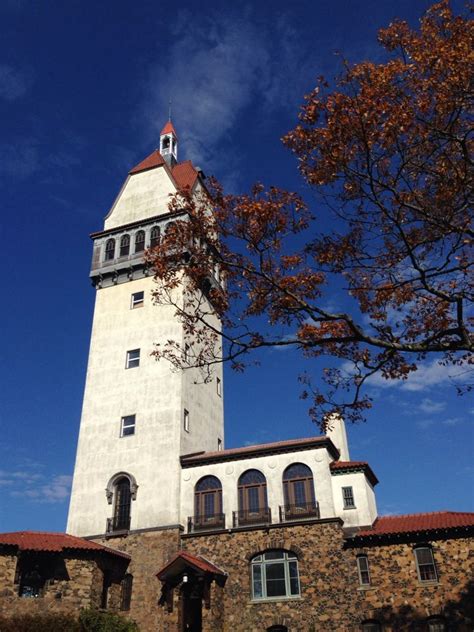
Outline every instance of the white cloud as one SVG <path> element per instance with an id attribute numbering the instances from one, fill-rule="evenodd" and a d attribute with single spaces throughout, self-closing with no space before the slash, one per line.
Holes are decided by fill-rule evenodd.
<path id="1" fill-rule="evenodd" d="M 161 56 L 151 74 L 151 96 L 147 95 L 147 110 L 156 139 L 168 112 L 168 101 L 172 100 L 173 119 L 176 123 L 179 139 L 186 148 L 186 156 L 204 168 L 219 168 L 220 173 L 236 166 L 236 156 L 226 151 L 225 161 L 216 149 L 219 144 L 229 138 L 231 131 L 240 117 L 252 106 L 254 116 L 258 116 L 264 126 L 270 110 L 288 107 L 289 101 L 298 102 L 302 99 L 303 89 L 301 77 L 309 74 L 307 53 L 298 44 L 297 34 L 288 25 L 288 21 L 280 20 L 272 32 L 263 25 L 256 25 L 250 16 L 214 15 L 212 20 L 205 16 L 191 19 L 182 12 L 174 30 L 175 40 L 165 58 Z"/>
<path id="2" fill-rule="evenodd" d="M 29 470 L 8 472 L 4 470 L 0 470 L 0 487 L 8 487 L 9 494 L 14 497 L 28 499 L 36 502 L 49 503 L 63 502 L 69 498 L 72 476 L 63 474 L 52 476 L 49 480 L 46 475 L 28 471 Z"/>
<path id="3" fill-rule="evenodd" d="M 39 150 L 36 143 L 31 140 L 18 140 L 13 143 L 6 143 L 0 144 L 0 174 L 3 173 L 9 176 L 24 178 L 29 176 L 40 168 Z"/>
<path id="4" fill-rule="evenodd" d="M 397 387 L 403 390 L 415 392 L 427 390 L 433 387 L 451 386 L 455 383 L 459 384 L 463 384 L 467 382 L 469 378 L 469 374 L 467 368 L 461 366 L 441 365 L 437 360 L 433 359 L 432 361 L 423 362 L 418 364 L 418 369 L 408 375 L 407 380 L 386 380 L 379 374 L 372 376 L 367 382 L 369 385 L 384 388 Z M 343 367 L 347 370 L 348 366 Z"/>
<path id="5" fill-rule="evenodd" d="M 418 408 L 421 412 L 428 413 L 436 413 L 440 412 L 446 408 L 446 403 L 444 402 L 435 401 L 429 398 L 424 398 L 418 406 Z"/>
<path id="6" fill-rule="evenodd" d="M 11 66 L 6 64 L 0 64 L 0 98 L 11 102 L 23 96 L 29 88 L 31 82 L 30 81 L 25 74 L 15 69 Z"/>

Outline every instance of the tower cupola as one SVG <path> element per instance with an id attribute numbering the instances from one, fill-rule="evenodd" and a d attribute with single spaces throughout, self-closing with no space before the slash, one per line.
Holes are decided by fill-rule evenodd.
<path id="1" fill-rule="evenodd" d="M 177 162 L 177 146 L 178 142 L 177 135 L 171 120 L 168 121 L 163 128 L 160 134 L 160 153 L 169 166 L 173 167 Z"/>

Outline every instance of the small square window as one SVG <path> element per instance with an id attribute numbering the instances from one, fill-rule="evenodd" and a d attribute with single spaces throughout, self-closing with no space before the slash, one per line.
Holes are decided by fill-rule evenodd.
<path id="1" fill-rule="evenodd" d="M 126 369 L 135 368 L 139 366 L 140 364 L 140 349 L 137 349 L 133 350 L 127 351 L 126 360 Z"/>
<path id="2" fill-rule="evenodd" d="M 344 487 L 342 488 L 343 500 L 343 505 L 345 509 L 350 508 L 355 508 L 355 504 L 354 500 L 353 489 L 352 487 Z"/>
<path id="3" fill-rule="evenodd" d="M 185 408 L 184 411 L 183 419 L 184 425 L 184 429 L 186 432 L 190 432 L 190 422 L 189 413 Z"/>
<path id="4" fill-rule="evenodd" d="M 371 582 L 367 555 L 359 555 L 357 558 L 357 564 L 359 576 L 359 581 L 361 586 L 370 586 Z"/>
<path id="5" fill-rule="evenodd" d="M 120 437 L 130 436 L 135 434 L 135 415 L 128 415 L 121 418 L 121 430 Z"/>
<path id="6" fill-rule="evenodd" d="M 141 292 L 132 293 L 131 298 L 131 309 L 136 309 L 134 308 L 142 307 L 144 303 L 144 291 L 139 291 Z"/>
<path id="7" fill-rule="evenodd" d="M 221 379 L 217 377 L 216 380 L 216 388 L 217 394 L 220 398 L 222 394 L 222 392 Z"/>

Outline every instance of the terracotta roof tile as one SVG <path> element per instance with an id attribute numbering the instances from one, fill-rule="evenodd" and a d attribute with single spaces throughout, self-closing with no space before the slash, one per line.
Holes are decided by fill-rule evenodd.
<path id="1" fill-rule="evenodd" d="M 91 551 L 99 551 L 125 558 L 130 560 L 130 556 L 124 553 L 85 539 L 62 533 L 41 532 L 29 531 L 19 531 L 21 532 L 3 533 L 0 534 L 0 545 L 8 545 L 17 546 L 20 551 L 37 551 L 60 552 L 66 549 L 84 550 Z"/>
<path id="2" fill-rule="evenodd" d="M 188 466 L 199 464 L 210 461 L 215 461 L 226 460 L 230 458 L 243 458 L 252 456 L 256 453 L 276 452 L 289 451 L 292 449 L 309 449 L 318 446 L 327 446 L 330 452 L 337 458 L 338 452 L 334 445 L 328 437 L 324 436 L 318 436 L 299 439 L 294 439 L 264 444 L 260 444 L 211 452 L 203 452 L 184 455 L 181 458 L 181 465 Z"/>
<path id="3" fill-rule="evenodd" d="M 413 533 L 423 531 L 429 531 L 444 530 L 468 527 L 474 527 L 474 512 L 460 512 L 440 511 L 438 512 L 402 515 L 396 516 L 383 516 L 377 519 L 371 528 L 360 531 L 355 534 L 353 538 L 383 537 L 382 536 Z"/>
<path id="4" fill-rule="evenodd" d="M 196 181 L 198 174 L 191 161 L 184 161 L 186 162 L 179 163 L 174 166 L 172 170 L 172 174 L 177 184 L 180 189 L 184 189 L 188 188 L 191 189 Z"/>
<path id="5" fill-rule="evenodd" d="M 162 135 L 172 133 L 173 133 L 177 139 L 177 136 L 176 131 L 171 121 L 168 121 L 164 126 L 160 133 L 160 135 Z"/>
<path id="6" fill-rule="evenodd" d="M 356 470 L 363 471 L 366 475 L 369 481 L 374 485 L 375 485 L 379 482 L 377 478 L 367 462 L 357 461 L 333 461 L 330 465 L 331 471 L 336 473 L 343 472 L 347 472 Z"/>
<path id="7" fill-rule="evenodd" d="M 163 165 L 165 162 L 159 151 L 155 150 L 147 157 L 130 170 L 129 174 L 134 174 L 143 171 Z"/>
<path id="8" fill-rule="evenodd" d="M 182 572 L 183 563 L 203 572 L 207 572 L 219 576 L 226 577 L 227 575 L 224 571 L 201 556 L 196 556 L 184 551 L 179 551 L 157 574 L 158 578 L 163 581 L 167 579 L 169 575 Z"/>

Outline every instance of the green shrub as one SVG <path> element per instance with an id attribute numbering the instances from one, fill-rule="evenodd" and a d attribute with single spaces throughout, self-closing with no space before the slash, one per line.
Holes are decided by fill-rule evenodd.
<path id="1" fill-rule="evenodd" d="M 10 617 L 0 616 L 0 632 L 82 632 L 80 625 L 76 618 L 70 615 L 56 614 L 46 614 L 42 615 L 14 615 Z"/>
<path id="2" fill-rule="evenodd" d="M 81 625 L 80 631 L 85 632 L 139 632 L 139 629 L 136 623 L 116 614 L 108 612 L 104 612 L 92 609 L 88 609 L 82 611 L 79 617 L 79 621 Z"/>

